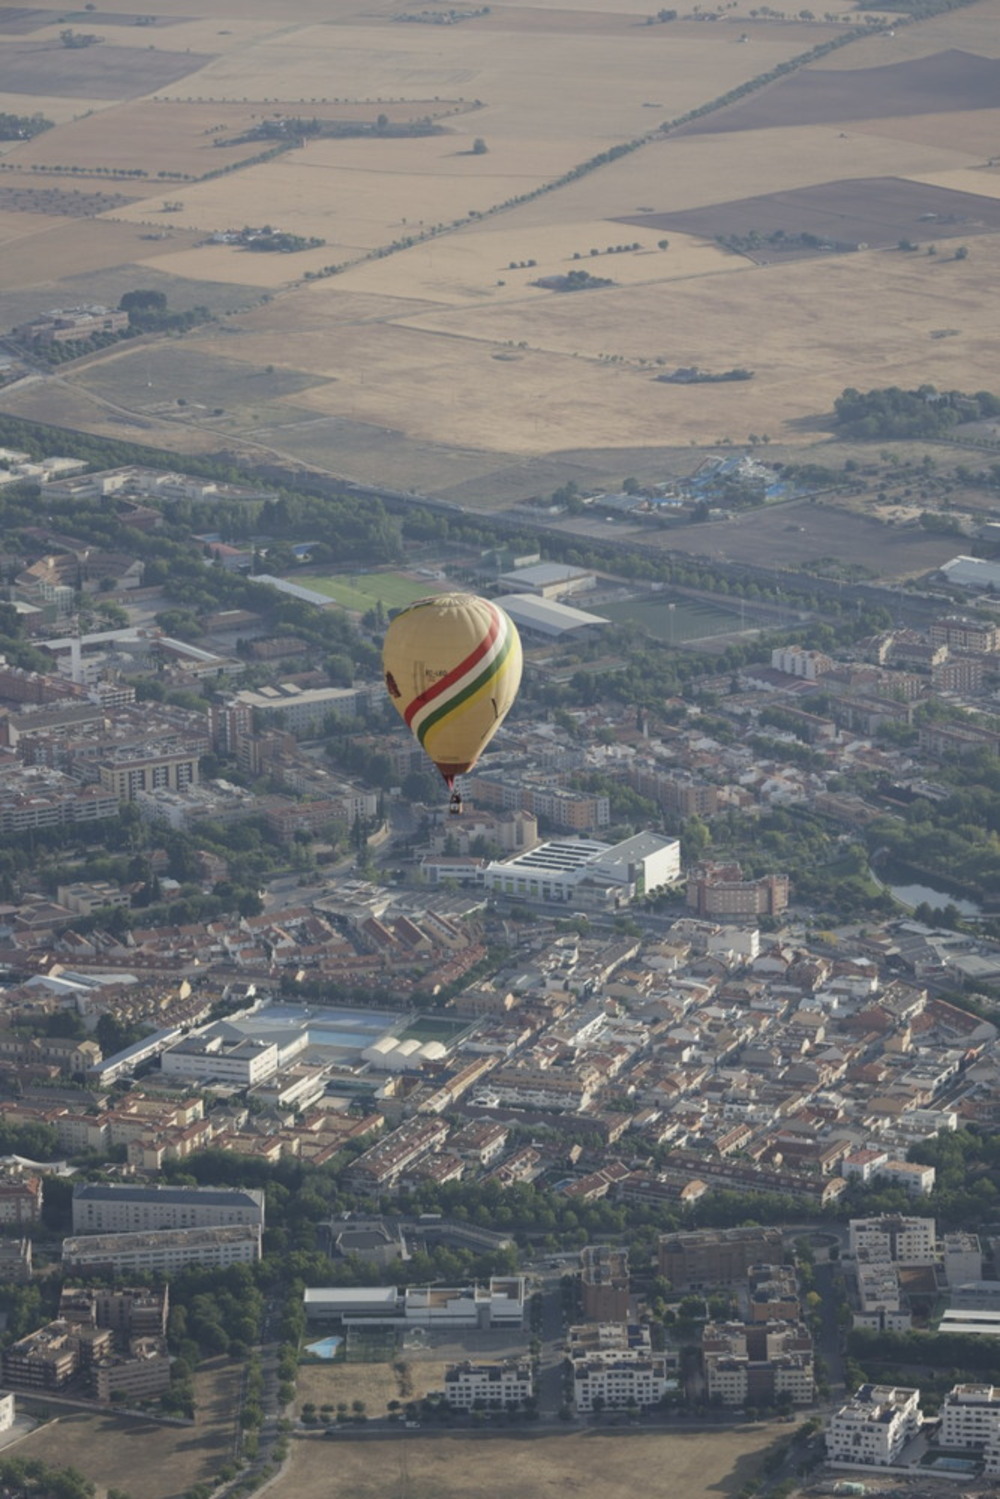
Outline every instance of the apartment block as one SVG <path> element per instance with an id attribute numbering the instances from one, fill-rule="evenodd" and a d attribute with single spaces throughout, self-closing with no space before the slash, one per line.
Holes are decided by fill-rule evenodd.
<path id="1" fill-rule="evenodd" d="M 13 1176 L 0 1179 L 0 1224 L 9 1225 L 33 1224 L 40 1220 L 43 1192 L 42 1179 L 36 1176 Z"/>
<path id="2" fill-rule="evenodd" d="M 922 1418 L 919 1403 L 919 1389 L 866 1384 L 861 1387 L 852 1399 L 833 1414 L 826 1432 L 827 1457 L 830 1462 L 882 1467 L 894 1464 L 907 1442 L 921 1430 Z"/>
<path id="3" fill-rule="evenodd" d="M 62 1261 L 65 1268 L 83 1272 L 110 1271 L 116 1274 L 143 1271 L 166 1274 L 194 1265 L 223 1269 L 234 1264 L 255 1262 L 261 1258 L 261 1226 L 248 1224 L 223 1227 L 191 1228 L 138 1233 L 116 1233 L 68 1237 L 63 1241 Z"/>
<path id="4" fill-rule="evenodd" d="M 849 1227 L 849 1251 L 852 1256 L 872 1262 L 882 1261 L 906 1265 L 936 1264 L 938 1246 L 935 1220 L 931 1218 L 887 1215 L 879 1218 L 851 1219 Z"/>
<path id="5" fill-rule="evenodd" d="M 393 1187 L 405 1170 L 427 1154 L 443 1145 L 449 1134 L 449 1125 L 439 1119 L 432 1119 L 425 1116 L 407 1121 L 354 1160 L 347 1173 L 351 1185 L 359 1189 L 375 1192 Z"/>
<path id="6" fill-rule="evenodd" d="M 675 1353 L 653 1353 L 648 1327 L 615 1322 L 570 1328 L 567 1349 L 573 1372 L 573 1398 L 576 1409 L 582 1413 L 604 1408 L 651 1407 L 677 1385 L 677 1357 Z"/>
<path id="7" fill-rule="evenodd" d="M 449 1405 L 458 1410 L 487 1409 L 504 1409 L 521 1404 L 534 1397 L 534 1382 L 532 1366 L 529 1360 L 512 1360 L 501 1363 L 473 1363 L 469 1361 L 446 1365 L 444 1375 L 444 1396 Z"/>
<path id="8" fill-rule="evenodd" d="M 103 761 L 98 767 L 101 788 L 121 801 L 133 802 L 139 793 L 160 790 L 183 791 L 199 782 L 199 755 L 186 752 L 159 752 L 151 750 L 145 753 L 123 751 L 112 759 Z"/>
<path id="9" fill-rule="evenodd" d="M 153 1187 L 88 1183 L 75 1186 L 73 1196 L 73 1229 L 75 1234 L 97 1234 L 184 1229 L 237 1225 L 264 1227 L 264 1193 L 257 1189 L 229 1189 L 202 1187 Z"/>
<path id="10" fill-rule="evenodd" d="M 695 1290 L 742 1283 L 751 1265 L 766 1260 L 781 1263 L 784 1254 L 782 1236 L 778 1229 L 753 1227 L 722 1230 L 703 1230 L 662 1236 L 659 1245 L 659 1271 L 675 1289 Z"/>
<path id="11" fill-rule="evenodd" d="M 605 1245 L 587 1245 L 581 1251 L 581 1291 L 584 1317 L 594 1321 L 627 1323 L 629 1315 L 629 1294 L 630 1286 L 627 1250 L 615 1249 Z"/>
<path id="12" fill-rule="evenodd" d="M 943 1399 L 940 1412 L 941 1424 L 938 1441 L 942 1448 L 982 1448 L 1000 1433 L 1000 1388 L 991 1385 L 967 1383 L 955 1385 Z"/>
<path id="13" fill-rule="evenodd" d="M 701 918 L 717 918 L 736 919 L 763 915 L 776 916 L 786 909 L 789 899 L 789 880 L 785 875 L 768 875 L 755 880 L 744 880 L 740 864 L 703 864 L 696 867 L 688 877 L 686 905 Z"/>
<path id="14" fill-rule="evenodd" d="M 706 1324 L 702 1338 L 702 1362 L 709 1397 L 720 1401 L 725 1406 L 738 1408 L 748 1405 L 771 1405 L 785 1399 L 798 1406 L 811 1404 L 815 1397 L 814 1355 L 811 1335 L 802 1323 L 770 1322 L 759 1324 Z"/>

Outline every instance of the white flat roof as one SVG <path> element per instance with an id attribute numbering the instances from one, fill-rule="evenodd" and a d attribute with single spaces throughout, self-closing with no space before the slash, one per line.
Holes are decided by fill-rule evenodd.
<path id="1" fill-rule="evenodd" d="M 509 594 L 498 598 L 493 601 L 508 614 L 515 624 L 555 634 L 588 626 L 607 626 L 608 620 L 602 617 L 553 600 L 526 594 Z"/>
<path id="2" fill-rule="evenodd" d="M 387 1307 L 395 1306 L 397 1298 L 397 1290 L 395 1286 L 353 1287 L 332 1286 L 332 1287 L 305 1288 L 303 1299 L 305 1306 L 339 1304 L 348 1309 L 374 1304 Z"/>

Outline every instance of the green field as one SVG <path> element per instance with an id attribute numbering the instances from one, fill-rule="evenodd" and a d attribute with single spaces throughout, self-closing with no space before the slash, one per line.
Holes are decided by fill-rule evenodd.
<path id="1" fill-rule="evenodd" d="M 381 573 L 335 574 L 324 576 L 308 575 L 297 572 L 291 579 L 328 596 L 339 606 L 352 611 L 366 612 L 380 600 L 386 609 L 398 609 L 424 597 L 442 591 L 442 585 L 433 581 L 390 572 Z"/>
<path id="2" fill-rule="evenodd" d="M 730 633 L 739 633 L 740 627 L 740 611 L 685 598 L 673 600 L 665 594 L 655 598 L 637 599 L 603 606 L 599 612 L 614 623 L 627 622 L 636 624 L 660 640 L 678 644 Z"/>
<path id="3" fill-rule="evenodd" d="M 463 1030 L 467 1029 L 468 1022 L 443 1019 L 427 1016 L 419 1016 L 399 1036 L 399 1041 L 413 1039 L 424 1043 L 437 1040 L 443 1044 L 451 1043 Z"/>

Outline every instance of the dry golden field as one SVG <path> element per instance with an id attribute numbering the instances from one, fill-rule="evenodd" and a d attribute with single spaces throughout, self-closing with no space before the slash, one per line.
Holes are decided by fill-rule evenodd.
<path id="1" fill-rule="evenodd" d="M 300 1411 L 303 1404 L 311 1402 L 319 1408 L 344 1402 L 349 1405 L 356 1400 L 364 1401 L 368 1417 L 383 1417 L 386 1413 L 388 1402 L 394 1400 L 420 1400 L 430 1391 L 442 1389 L 445 1363 L 439 1360 L 408 1359 L 411 1393 L 404 1396 L 399 1377 L 391 1363 L 305 1365 L 300 1367 L 296 1384 L 296 1409 Z"/>
<path id="2" fill-rule="evenodd" d="M 474 482 L 479 504 L 509 493 L 519 464 L 528 486 L 550 455 L 593 453 L 605 470 L 622 454 L 764 434 L 793 445 L 821 441 L 833 400 L 846 385 L 994 386 L 1000 234 L 969 229 L 969 258 L 955 262 L 960 224 L 927 255 L 934 225 L 925 220 L 898 230 L 922 245 L 916 256 L 890 248 L 758 266 L 700 234 L 657 227 L 657 217 L 770 197 L 768 224 L 801 233 L 794 191 L 832 184 L 894 178 L 1000 199 L 1000 166 L 990 166 L 1000 114 L 992 81 L 1000 76 L 1000 0 L 858 40 L 677 134 L 659 135 L 660 125 L 836 35 L 849 0 L 836 0 L 812 22 L 751 17 L 752 0 L 736 0 L 708 23 L 686 7 L 673 24 L 645 24 L 654 7 L 600 0 L 497 1 L 488 15 L 445 26 L 398 22 L 406 0 L 196 0 L 182 8 L 161 0 L 155 27 L 134 27 L 126 0 L 101 1 L 100 46 L 64 53 L 55 23 L 0 33 L 0 111 L 44 111 L 57 127 L 29 142 L 0 142 L 0 288 L 13 320 L 54 305 L 116 298 L 143 282 L 167 291 L 173 306 L 204 302 L 225 317 L 171 345 L 118 350 L 0 396 L 0 408 L 197 451 L 224 444 L 293 456 L 355 477 L 447 492 Z M 257 165 L 238 165 L 270 142 L 231 142 L 263 117 L 315 113 L 329 119 L 438 118 L 442 135 L 314 140 Z M 217 231 L 263 222 L 325 243 L 295 254 L 263 254 L 205 241 Z M 740 364 L 755 371 L 753 381 L 685 389 L 656 382 L 657 372 L 690 363 L 716 373 Z M 648 144 L 551 192 L 542 189 L 596 154 L 640 137 Z M 578 268 L 615 284 L 569 296 L 531 283 Z M 97 167 L 148 172 L 147 179 L 94 174 Z M 234 169 L 206 181 L 178 181 L 226 166 Z"/>
<path id="3" fill-rule="evenodd" d="M 756 1469 L 760 1453 L 774 1440 L 774 1432 L 762 1427 L 744 1431 L 722 1431 L 696 1435 L 659 1432 L 653 1435 L 576 1432 L 547 1437 L 507 1434 L 490 1437 L 462 1435 L 414 1436 L 376 1443 L 346 1437 L 309 1439 L 293 1443 L 290 1467 L 270 1492 L 279 1499 L 326 1499 L 335 1472 L 338 1499 L 503 1499 L 551 1499 L 552 1495 L 572 1494 L 579 1499 L 632 1499 L 637 1490 L 659 1491 L 658 1474 L 669 1471 L 669 1492 L 690 1499 L 731 1499 Z"/>

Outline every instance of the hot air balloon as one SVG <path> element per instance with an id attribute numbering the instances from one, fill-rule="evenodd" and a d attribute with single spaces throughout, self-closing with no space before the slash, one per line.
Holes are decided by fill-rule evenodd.
<path id="1" fill-rule="evenodd" d="M 393 617 L 383 641 L 383 663 L 386 688 L 398 712 L 440 772 L 452 793 L 450 811 L 461 812 L 462 802 L 454 778 L 470 770 L 503 721 L 515 699 L 521 679 L 522 653 L 518 632 L 506 613 L 492 602 L 468 593 L 448 593 L 419 600 Z"/>

